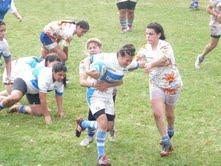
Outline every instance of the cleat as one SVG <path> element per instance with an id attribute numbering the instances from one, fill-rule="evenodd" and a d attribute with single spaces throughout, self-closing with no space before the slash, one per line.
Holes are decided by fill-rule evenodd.
<path id="1" fill-rule="evenodd" d="M 97 166 L 111 166 L 110 161 L 107 157 L 108 156 L 104 156 L 100 157 L 97 161 Z"/>
<path id="2" fill-rule="evenodd" d="M 80 137 L 82 131 L 85 130 L 85 129 L 80 126 L 82 125 L 80 125 L 83 120 L 82 118 L 78 118 L 76 121 L 77 126 L 76 127 L 75 133 L 76 137 Z"/>
<path id="3" fill-rule="evenodd" d="M 87 146 L 91 143 L 92 143 L 94 139 L 92 138 L 94 137 L 88 137 L 84 139 L 80 142 L 80 146 L 86 147 Z"/>
<path id="4" fill-rule="evenodd" d="M 131 32 L 133 28 L 132 29 L 132 25 L 130 25 L 129 27 L 128 25 L 127 31 Z"/>
<path id="5" fill-rule="evenodd" d="M 195 69 L 199 69 L 198 70 L 200 69 L 200 64 L 204 61 L 204 57 L 200 55 L 199 54 L 196 58 L 195 65 Z"/>
<path id="6" fill-rule="evenodd" d="M 170 142 L 168 145 L 162 145 L 163 147 L 163 149 L 160 153 L 161 158 L 162 157 L 166 157 L 170 155 L 172 152 L 173 148 Z"/>
<path id="7" fill-rule="evenodd" d="M 192 2 L 189 8 L 194 10 L 198 10 L 199 8 L 199 3 L 197 2 Z"/>

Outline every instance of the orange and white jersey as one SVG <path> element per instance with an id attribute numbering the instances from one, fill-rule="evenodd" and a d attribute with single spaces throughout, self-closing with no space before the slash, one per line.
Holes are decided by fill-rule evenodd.
<path id="1" fill-rule="evenodd" d="M 69 45 L 72 39 L 73 39 L 74 33 L 76 29 L 76 24 L 74 22 L 63 20 L 59 20 L 61 21 L 55 21 L 51 22 L 45 26 L 43 32 L 47 34 L 49 37 L 55 41 L 56 41 L 65 40 L 63 41 L 67 44 L 65 45 Z"/>

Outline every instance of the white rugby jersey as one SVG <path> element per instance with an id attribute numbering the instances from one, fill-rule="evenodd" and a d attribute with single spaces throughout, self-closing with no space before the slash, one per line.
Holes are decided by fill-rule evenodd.
<path id="1" fill-rule="evenodd" d="M 28 71 L 30 71 L 31 72 L 36 66 L 40 64 L 39 58 L 32 56 L 34 57 L 23 57 L 16 60 L 13 60 L 11 64 L 11 80 L 12 82 L 17 78 L 21 76 L 19 75 L 22 75 Z M 4 68 L 3 77 L 3 83 L 7 83 L 7 75 L 6 68 Z"/>
<path id="2" fill-rule="evenodd" d="M 138 53 L 141 57 L 145 57 L 145 58 L 148 64 L 149 63 L 156 60 L 161 58 L 162 56 L 166 56 L 170 62 L 168 66 L 156 67 L 152 68 L 150 72 L 149 73 L 149 79 L 151 83 L 152 84 L 158 86 L 156 87 L 165 88 L 171 88 L 169 89 L 180 87 L 182 86 L 182 81 L 178 70 L 176 66 L 174 53 L 172 48 L 170 44 L 167 41 L 163 40 L 159 40 L 159 42 L 156 50 L 152 50 L 152 48 L 150 44 L 146 44 L 144 48 L 141 49 Z M 168 79 L 171 77 L 173 80 Z"/>
<path id="3" fill-rule="evenodd" d="M 55 21 L 51 22 L 47 25 L 44 28 L 43 32 L 47 34 L 50 37 L 55 40 L 63 40 L 65 41 L 65 45 L 67 45 L 68 46 L 73 38 L 75 30 L 76 30 L 76 24 L 75 24 L 71 22 L 65 22 L 65 19 L 64 22 L 61 20 L 59 21 Z"/>
<path id="4" fill-rule="evenodd" d="M 152 50 L 152 48 L 150 44 L 147 44 L 142 48 L 138 51 L 138 55 L 142 57 L 146 57 L 144 58 L 146 59 L 148 63 L 154 61 L 152 60 L 156 60 L 162 57 L 163 56 L 165 56 L 170 59 L 170 60 L 173 66 L 174 64 L 175 66 L 175 58 L 173 50 L 171 46 L 167 41 L 163 40 L 159 40 L 159 42 L 156 50 Z"/>
<path id="5" fill-rule="evenodd" d="M 221 13 L 221 0 L 209 0 L 209 6 L 213 7 L 213 10 L 217 13 Z M 211 15 L 210 17 L 211 17 L 210 21 L 210 25 L 219 25 L 221 24 L 217 21 L 215 16 Z"/>
<path id="6" fill-rule="evenodd" d="M 130 69 L 134 69 L 139 67 L 138 62 L 134 61 L 129 65 L 130 67 L 131 68 L 127 68 L 121 67 L 118 61 L 116 53 L 101 53 L 92 56 L 91 59 L 92 62 L 101 61 L 106 65 L 107 69 L 106 73 L 104 75 L 100 80 L 111 84 L 112 83 L 119 81 L 122 81 L 125 73 L 127 73 Z M 90 102 L 91 97 L 106 98 L 112 98 L 113 96 L 113 91 L 115 88 L 116 87 L 111 87 L 106 90 L 108 91 L 104 91 L 102 92 L 92 87 L 89 87 L 87 90 L 87 100 L 89 104 Z"/>
<path id="7" fill-rule="evenodd" d="M 63 82 L 54 81 L 53 79 L 52 72 L 52 68 L 50 67 L 45 67 L 39 66 L 41 67 L 37 67 L 31 72 L 26 72 L 21 78 L 26 82 L 27 86 L 27 93 L 30 94 L 36 94 L 40 92 L 45 93 L 49 92 L 50 91 L 55 90 L 57 96 L 62 96 L 63 94 L 64 89 Z"/>

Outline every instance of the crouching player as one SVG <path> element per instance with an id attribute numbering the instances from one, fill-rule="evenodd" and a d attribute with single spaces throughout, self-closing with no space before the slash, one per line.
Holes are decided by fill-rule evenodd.
<path id="1" fill-rule="evenodd" d="M 52 54 L 48 56 L 43 60 L 41 60 L 41 58 L 34 56 L 26 57 L 22 57 L 12 61 L 11 64 L 11 74 L 10 72 L 11 77 L 11 81 L 9 82 L 8 83 L 7 76 L 7 68 L 5 67 L 3 74 L 3 83 L 5 86 L 6 91 L 4 91 L 0 92 L 0 96 L 6 96 L 11 93 L 12 89 L 13 81 L 23 73 L 27 71 L 32 71 L 37 67 L 52 67 L 50 66 L 54 64 L 54 62 L 59 62 L 60 60 L 57 55 L 53 54 Z"/>
<path id="2" fill-rule="evenodd" d="M 23 113 L 27 113 L 33 115 L 42 116 L 43 114 L 45 121 L 45 123 L 48 124 L 52 123 L 51 117 L 49 111 L 47 100 L 47 92 L 54 90 L 55 90 L 55 93 L 57 105 L 58 116 L 63 116 L 63 93 L 64 89 L 63 82 L 64 77 L 67 70 L 65 66 L 60 62 L 55 63 L 52 68 L 48 67 L 48 68 L 44 67 L 36 68 L 34 71 L 30 72 L 24 73 L 24 75 L 20 77 L 15 79 L 13 85 L 13 89 L 10 95 L 4 99 L 0 102 L 0 110 L 1 110 L 6 107 L 9 107 L 21 100 L 21 99 L 26 93 L 26 96 L 28 100 L 31 105 L 29 106 L 19 105 L 17 108 L 18 112 Z"/>
<path id="3" fill-rule="evenodd" d="M 112 130 L 113 123 L 115 116 L 114 104 L 113 99 L 113 91 L 115 86 L 121 85 L 125 72 L 128 71 L 128 65 L 132 68 L 138 68 L 139 66 L 138 61 L 132 61 L 135 54 L 135 50 L 134 45 L 130 44 L 126 44 L 116 53 L 103 53 L 92 56 L 93 62 L 90 67 L 90 69 L 86 72 L 91 78 L 91 84 L 89 88 L 88 86 L 87 93 L 87 102 L 92 113 L 96 121 L 83 120 L 82 118 L 77 119 L 76 136 L 79 137 L 82 131 L 88 128 L 97 130 L 96 134 L 97 148 L 98 155 L 97 162 L 98 165 L 110 165 L 110 160 L 106 157 L 105 150 L 105 142 L 107 131 Z M 108 87 L 101 89 L 101 87 L 97 88 L 101 81 L 112 85 L 112 87 Z"/>

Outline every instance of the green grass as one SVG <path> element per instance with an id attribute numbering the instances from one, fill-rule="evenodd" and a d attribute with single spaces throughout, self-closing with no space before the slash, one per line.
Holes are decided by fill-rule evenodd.
<path id="1" fill-rule="evenodd" d="M 7 114 L 5 110 L 0 112 L 0 165 L 6 166 L 17 165 L 27 166 L 32 165 L 44 166 L 49 165 L 91 166 L 96 164 L 96 145 L 92 144 L 89 148 L 80 148 L 79 143 L 85 134 L 79 139 L 73 136 L 73 121 L 80 116 L 87 117 L 87 106 L 85 100 L 85 89 L 79 86 L 78 67 L 79 60 L 84 59 L 85 43 L 89 37 L 99 37 L 103 43 L 103 51 L 108 52 L 114 52 L 125 43 L 133 42 L 138 50 L 145 42 L 144 31 L 147 24 L 153 21 L 159 22 L 164 26 L 167 39 L 173 46 L 176 56 L 177 64 L 181 72 L 184 86 L 181 96 L 176 108 L 176 132 L 172 142 L 175 149 L 172 155 L 168 158 L 160 158 L 159 153 L 161 149 L 159 143 L 160 137 L 155 125 L 150 108 L 148 90 L 148 79 L 141 69 L 125 77 L 124 84 L 118 91 L 116 106 L 117 117 L 116 121 L 117 141 L 113 143 L 106 141 L 106 147 L 107 153 L 111 160 L 113 166 L 156 165 L 179 165 L 183 166 L 190 165 L 220 165 L 221 161 L 221 122 L 220 118 L 221 78 L 220 70 L 221 66 L 220 45 L 215 49 L 207 58 L 200 71 L 195 71 L 194 66 L 195 57 L 210 40 L 208 25 L 209 15 L 205 12 L 206 2 L 201 0 L 201 10 L 192 12 L 188 8 L 190 2 L 181 0 L 139 0 L 135 12 L 134 30 L 130 33 L 120 34 L 117 9 L 114 0 L 86 0 L 82 1 L 76 0 L 21 0 L 16 2 L 17 7 L 24 18 L 22 23 L 18 22 L 12 15 L 8 14 L 5 20 L 7 24 L 8 39 L 14 58 L 23 56 L 40 55 L 39 33 L 48 22 L 64 18 L 74 18 L 80 20 L 87 20 L 91 27 L 90 32 L 83 37 L 74 39 L 70 47 L 70 57 L 67 64 L 69 69 L 68 76 L 71 82 L 65 92 L 64 102 L 65 116 L 61 121 L 56 116 L 53 94 L 50 94 L 50 106 L 52 110 L 53 124 L 48 126 L 44 124 L 42 117 L 32 117 L 27 115 Z"/>

